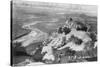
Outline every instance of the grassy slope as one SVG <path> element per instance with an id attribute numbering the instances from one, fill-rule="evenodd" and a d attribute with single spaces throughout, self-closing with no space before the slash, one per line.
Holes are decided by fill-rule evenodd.
<path id="1" fill-rule="evenodd" d="M 71 17 L 69 16 L 74 17 L 82 17 L 80 18 L 85 19 L 86 22 L 90 24 L 90 23 L 94 24 L 91 26 L 95 26 L 97 23 L 97 18 L 95 17 L 91 17 L 84 14 L 74 14 L 76 13 L 68 14 L 67 12 L 64 14 L 58 14 L 60 13 L 56 14 L 55 12 L 46 12 L 45 10 L 43 11 L 38 11 L 40 9 L 28 7 L 21 7 L 15 6 L 13 10 L 13 18 L 12 16 L 13 20 L 13 32 L 12 30 L 13 34 L 13 37 L 15 37 L 28 32 L 26 31 L 30 32 L 29 31 L 21 28 L 21 27 L 23 24 L 27 24 L 32 23 L 39 22 L 41 23 L 38 23 L 32 27 L 34 28 L 35 27 L 45 32 L 49 32 L 53 31 L 59 26 L 63 25 L 66 20 L 66 18 Z M 54 20 L 54 22 L 51 21 Z M 36 11 L 37 10 L 37 13 Z"/>

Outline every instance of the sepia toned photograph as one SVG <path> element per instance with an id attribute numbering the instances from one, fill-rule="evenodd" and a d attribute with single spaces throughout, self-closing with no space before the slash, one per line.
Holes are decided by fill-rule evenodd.
<path id="1" fill-rule="evenodd" d="M 97 45 L 98 39 L 97 35 L 98 35 L 97 29 L 98 21 L 97 23 L 98 18 L 97 9 L 98 9 L 97 5 L 88 5 L 90 4 L 85 5 L 81 4 L 62 3 L 44 2 L 33 1 L 19 0 L 13 0 L 10 2 L 11 12 L 11 28 L 11 50 L 10 48 L 11 54 L 11 61 L 10 59 L 11 66 L 32 66 L 41 65 L 60 64 L 65 64 L 72 63 L 70 64 L 76 63 L 80 63 L 86 62 L 84 63 L 91 62 L 97 62 L 98 60 L 98 56 Z"/>

